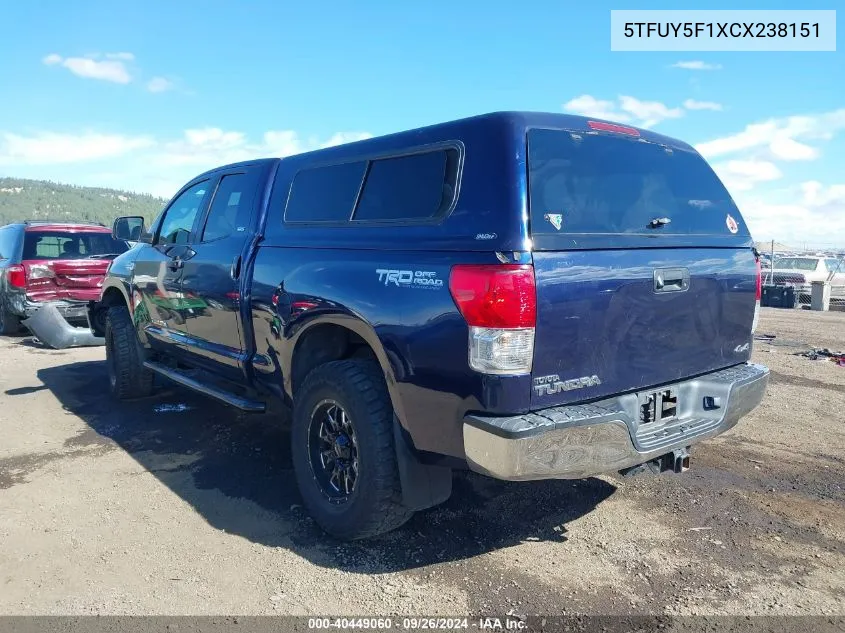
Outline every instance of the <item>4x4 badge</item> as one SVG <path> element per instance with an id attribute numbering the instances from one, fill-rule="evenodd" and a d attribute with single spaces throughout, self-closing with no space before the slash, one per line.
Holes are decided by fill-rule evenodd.
<path id="1" fill-rule="evenodd" d="M 562 226 L 562 214 L 545 214 L 544 218 L 548 221 L 554 226 L 556 230 L 560 230 Z"/>

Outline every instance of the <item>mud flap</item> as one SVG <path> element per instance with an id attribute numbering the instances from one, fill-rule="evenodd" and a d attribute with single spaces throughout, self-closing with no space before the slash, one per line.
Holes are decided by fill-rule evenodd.
<path id="1" fill-rule="evenodd" d="M 452 490 L 452 470 L 449 468 L 424 464 L 419 461 L 408 446 L 399 422 L 394 415 L 394 440 L 401 486 L 403 505 L 412 510 L 417 511 L 429 508 L 444 502 L 450 497 Z"/>
<path id="2" fill-rule="evenodd" d="M 28 328 L 36 338 L 49 347 L 56 349 L 63 349 L 71 347 L 92 346 L 99 346 L 104 345 L 105 339 L 94 335 L 89 328 L 71 326 L 53 304 L 47 303 L 37 309 L 31 317 L 22 321 L 22 325 Z"/>

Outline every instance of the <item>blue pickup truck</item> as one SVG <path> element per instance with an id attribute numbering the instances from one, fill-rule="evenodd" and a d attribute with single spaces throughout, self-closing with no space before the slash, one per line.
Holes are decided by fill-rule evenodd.
<path id="1" fill-rule="evenodd" d="M 445 501 L 451 493 L 453 469 L 466 468 L 499 479 L 583 478 L 600 473 L 686 470 L 691 445 L 728 430 L 762 401 L 769 370 L 750 361 L 760 296 L 760 268 L 749 230 L 728 192 L 701 156 L 688 144 L 646 130 L 562 114 L 504 112 L 483 115 L 279 159 L 261 159 L 216 168 L 189 181 L 148 228 L 139 217 L 119 217 L 112 229 L 117 240 L 141 234 L 137 245 L 111 262 L 100 300 L 89 305 L 91 324 L 102 324 L 111 392 L 121 400 L 150 396 L 156 374 L 245 411 L 261 412 L 278 401 L 292 409 L 291 450 L 297 483 L 307 509 L 323 529 L 342 540 L 364 538 L 395 529 L 417 511 Z"/>

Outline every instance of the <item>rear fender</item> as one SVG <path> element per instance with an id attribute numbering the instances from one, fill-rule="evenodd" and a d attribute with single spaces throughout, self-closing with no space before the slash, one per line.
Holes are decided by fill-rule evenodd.
<path id="1" fill-rule="evenodd" d="M 365 341 L 373 351 L 382 370 L 391 400 L 394 411 L 400 420 L 404 419 L 404 411 L 396 386 L 396 373 L 402 371 L 402 362 L 397 354 L 388 352 L 381 339 L 370 324 L 352 315 L 335 313 L 312 316 L 307 322 L 299 324 L 295 334 L 290 338 L 286 353 L 283 357 L 282 371 L 284 378 L 284 388 L 286 396 L 293 402 L 293 391 L 292 372 L 294 352 L 300 339 L 314 327 L 327 324 L 340 326 L 355 333 Z"/>
<path id="2" fill-rule="evenodd" d="M 113 277 L 106 277 L 101 291 L 99 300 L 90 302 L 88 306 L 88 318 L 92 331 L 95 335 L 104 336 L 105 332 L 97 325 L 104 322 L 99 313 L 106 310 L 110 307 L 122 305 L 126 306 L 131 316 L 134 314 L 134 308 L 133 303 L 130 299 L 130 290 L 126 281 L 122 279 Z"/>
<path id="3" fill-rule="evenodd" d="M 286 395 L 293 400 L 292 385 L 293 354 L 299 340 L 314 327 L 328 324 L 340 326 L 353 332 L 362 338 L 372 349 L 384 375 L 394 412 L 394 443 L 402 493 L 402 504 L 414 511 L 422 510 L 442 503 L 450 497 L 452 489 L 452 468 L 424 463 L 419 459 L 410 437 L 401 424 L 404 414 L 401 399 L 396 388 L 396 375 L 405 371 L 403 361 L 398 354 L 390 351 L 370 324 L 352 315 L 336 313 L 312 317 L 307 323 L 302 325 L 290 340 L 289 352 L 283 371 Z"/>

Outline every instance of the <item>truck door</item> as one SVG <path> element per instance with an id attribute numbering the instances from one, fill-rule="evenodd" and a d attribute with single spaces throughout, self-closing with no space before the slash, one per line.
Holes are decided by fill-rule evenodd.
<path id="1" fill-rule="evenodd" d="M 200 220 L 197 238 L 192 247 L 194 255 L 183 264 L 182 291 L 186 301 L 201 303 L 203 308 L 187 314 L 187 346 L 192 362 L 207 366 L 219 374 L 237 377 L 242 370 L 245 352 L 241 311 L 241 281 L 244 253 L 253 233 L 252 228 L 259 188 L 263 180 L 264 166 L 246 166 L 222 173 L 205 216 Z"/>
<path id="2" fill-rule="evenodd" d="M 204 211 L 209 197 L 212 181 L 205 179 L 188 185 L 165 210 L 151 247 L 142 249 L 134 264 L 133 281 L 141 303 L 135 305 L 135 311 L 142 307 L 148 316 L 144 318 L 148 323 L 143 327 L 154 347 L 161 345 L 183 347 L 186 333 L 186 321 L 188 306 L 184 300 L 181 287 L 184 263 L 190 259 L 192 254 L 191 246 L 196 220 Z"/>

